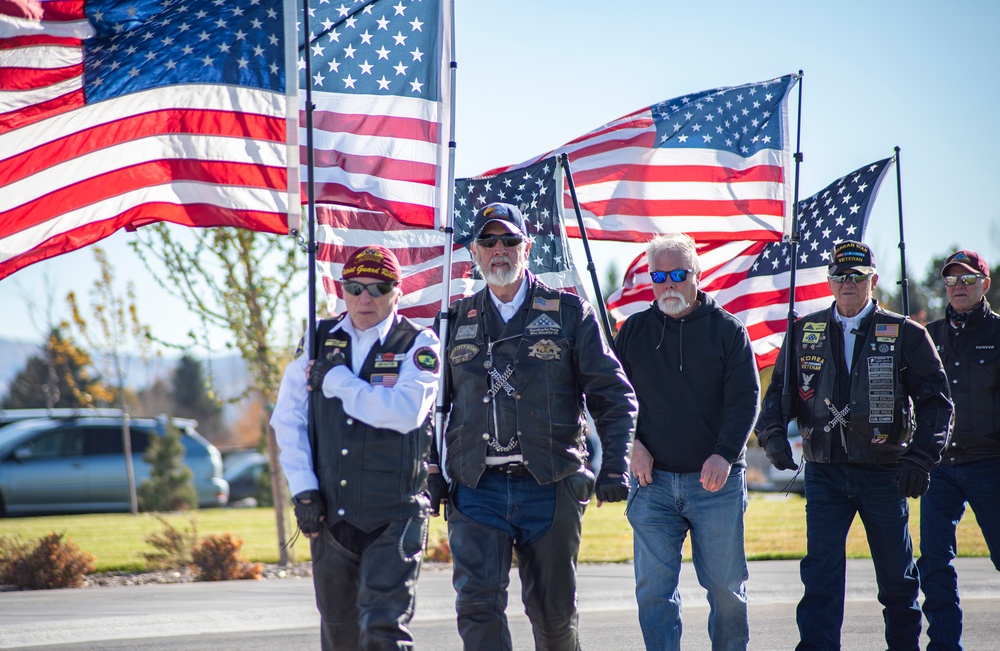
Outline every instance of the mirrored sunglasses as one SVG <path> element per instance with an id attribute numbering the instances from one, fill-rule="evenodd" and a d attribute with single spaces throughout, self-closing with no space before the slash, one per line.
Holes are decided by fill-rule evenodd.
<path id="1" fill-rule="evenodd" d="M 977 283 L 980 279 L 984 279 L 986 277 L 981 274 L 967 274 L 959 276 L 944 276 L 943 278 L 945 286 L 954 286 L 960 282 L 962 285 L 971 286 Z"/>
<path id="2" fill-rule="evenodd" d="M 849 281 L 855 284 L 860 284 L 866 281 L 870 276 L 870 274 L 854 273 L 850 274 L 829 275 L 828 278 L 839 285 L 846 281 Z"/>
<path id="3" fill-rule="evenodd" d="M 372 297 L 379 297 L 389 293 L 397 283 L 393 282 L 378 282 L 369 284 L 365 284 L 354 281 L 342 281 L 342 287 L 345 292 L 353 296 L 360 296 L 363 291 L 367 290 Z"/>
<path id="4" fill-rule="evenodd" d="M 521 244 L 524 240 L 523 236 L 515 234 L 506 233 L 501 235 L 493 234 L 479 237 L 476 240 L 477 245 L 486 248 L 494 248 L 499 240 L 506 248 L 512 248 Z"/>
<path id="5" fill-rule="evenodd" d="M 667 278 L 669 277 L 671 281 L 677 283 L 684 282 L 687 278 L 688 274 L 693 273 L 693 269 L 675 269 L 671 271 L 656 271 L 650 272 L 651 279 L 653 283 L 660 284 L 666 282 Z"/>

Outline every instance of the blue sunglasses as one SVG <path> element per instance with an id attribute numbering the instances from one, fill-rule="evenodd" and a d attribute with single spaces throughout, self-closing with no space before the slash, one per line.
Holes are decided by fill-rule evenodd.
<path id="1" fill-rule="evenodd" d="M 656 271 L 650 272 L 651 279 L 653 283 L 660 284 L 666 282 L 668 275 L 672 282 L 678 283 L 683 282 L 686 280 L 689 273 L 693 273 L 693 269 L 675 269 L 671 271 Z"/>

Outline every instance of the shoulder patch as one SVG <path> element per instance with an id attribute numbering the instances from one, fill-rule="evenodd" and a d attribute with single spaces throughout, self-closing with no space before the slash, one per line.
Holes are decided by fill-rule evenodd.
<path id="1" fill-rule="evenodd" d="M 422 347 L 414 352 L 413 359 L 415 364 L 419 369 L 435 373 L 439 370 L 440 364 L 438 356 L 432 347 Z"/>
<path id="2" fill-rule="evenodd" d="M 536 296 L 533 301 L 531 308 L 542 311 L 559 311 L 560 307 L 560 298 L 547 299 L 540 296 Z"/>
<path id="3" fill-rule="evenodd" d="M 304 353 L 305 339 L 304 335 L 298 342 L 294 352 L 293 358 L 298 358 Z"/>

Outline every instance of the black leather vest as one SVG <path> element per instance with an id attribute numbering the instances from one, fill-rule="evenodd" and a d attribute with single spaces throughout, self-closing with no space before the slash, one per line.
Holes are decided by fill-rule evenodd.
<path id="1" fill-rule="evenodd" d="M 374 427 L 345 413 L 340 398 L 325 398 L 321 392 L 312 392 L 315 423 L 314 466 L 325 503 L 327 524 L 332 524 L 342 519 L 368 532 L 393 520 L 416 516 L 425 513 L 430 504 L 423 493 L 426 485 L 427 463 L 432 437 L 432 418 L 430 412 L 420 427 L 406 434 L 393 430 Z M 372 384 L 392 382 L 422 328 L 403 317 L 399 323 L 392 326 L 384 343 L 376 342 L 363 365 L 359 377 Z M 331 347 L 340 347 L 350 361 L 352 343 L 348 334 L 341 330 L 330 332 L 337 320 L 325 320 L 320 323 L 316 343 L 321 354 Z"/>

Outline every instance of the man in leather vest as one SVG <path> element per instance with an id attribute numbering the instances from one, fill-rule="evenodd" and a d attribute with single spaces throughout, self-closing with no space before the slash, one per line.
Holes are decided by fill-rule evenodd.
<path id="1" fill-rule="evenodd" d="M 919 586 L 908 527 L 909 511 L 906 498 L 918 498 L 927 491 L 931 468 L 937 463 L 948 436 L 953 411 L 947 382 L 940 359 L 924 327 L 878 306 L 871 296 L 879 280 L 870 247 L 859 241 L 842 241 L 833 248 L 829 266 L 829 286 L 836 300 L 830 308 L 800 318 L 782 344 L 755 431 L 771 462 L 779 469 L 796 469 L 786 435 L 787 417 L 796 417 L 802 435 L 805 470 L 807 553 L 799 568 L 805 590 L 796 610 L 801 649 L 839 649 L 845 597 L 845 539 L 856 515 L 861 515 L 872 555 L 885 622 L 885 639 L 889 649 L 918 649 L 921 622 L 918 600 Z M 787 355 L 792 355 L 790 389 L 794 414 L 781 413 Z"/>
<path id="2" fill-rule="evenodd" d="M 596 482 L 597 503 L 623 501 L 628 495 L 627 446 L 634 430 L 635 397 L 617 359 L 603 339 L 593 307 L 574 294 L 549 288 L 527 271 L 531 242 L 519 208 L 496 202 L 479 210 L 473 224 L 472 256 L 489 287 L 450 306 L 446 358 L 446 405 L 450 405 L 444 460 L 452 488 L 450 493 L 433 465 L 429 481 L 432 499 L 450 500 L 446 510 L 454 569 L 458 628 L 466 649 L 480 651 L 513 647 L 505 613 L 512 556 L 516 552 L 525 609 L 532 625 L 536 649 L 571 650 L 579 648 L 576 596 L 576 568 L 583 512 L 596 483 L 586 464 L 584 398 L 596 424 L 603 445 L 602 466 Z"/>
<path id="3" fill-rule="evenodd" d="M 962 650 L 962 612 L 959 599 L 957 576 L 953 561 L 957 553 L 956 528 L 968 505 L 972 507 L 996 568 L 1000 571 L 1000 316 L 992 310 L 985 296 L 991 285 L 990 268 L 978 253 L 961 249 L 948 257 L 941 271 L 948 300 L 945 318 L 930 323 L 927 328 L 943 361 L 955 407 L 955 425 L 939 465 L 932 469 L 930 490 L 921 498 L 920 551 L 917 567 L 924 596 L 923 611 L 928 621 L 929 650 Z"/>
<path id="4" fill-rule="evenodd" d="M 321 615 L 321 638 L 324 651 L 411 649 L 414 643 L 407 626 L 414 613 L 415 587 L 421 564 L 429 505 L 426 489 L 427 461 L 432 439 L 431 411 L 435 403 L 440 379 L 439 342 L 436 334 L 398 315 L 400 265 L 391 251 L 380 245 L 357 248 L 344 263 L 341 283 L 347 314 L 318 323 L 311 363 L 299 354 L 286 368 L 271 421 L 281 450 L 280 460 L 292 493 L 299 529 L 310 539 L 317 604 Z"/>

